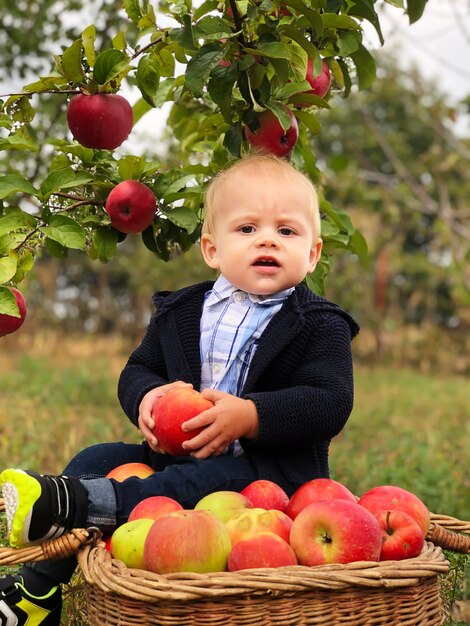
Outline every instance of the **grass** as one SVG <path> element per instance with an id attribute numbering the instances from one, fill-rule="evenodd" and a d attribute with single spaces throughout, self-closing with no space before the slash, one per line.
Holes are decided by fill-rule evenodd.
<path id="1" fill-rule="evenodd" d="M 379 484 L 396 484 L 414 492 L 424 500 L 430 510 L 466 520 L 470 520 L 470 445 L 470 426 L 468 402 L 468 381 L 464 377 L 423 374 L 407 368 L 367 367 L 356 365 L 356 399 L 354 411 L 345 429 L 331 444 L 331 476 L 342 482 L 358 495 Z M 77 450 L 94 443 L 116 440 L 139 441 L 138 433 L 124 415 L 116 397 L 117 378 L 132 348 L 124 339 L 89 337 L 75 339 L 40 333 L 32 337 L 5 337 L 0 345 L 0 467 L 16 466 L 57 474 Z M 72 593 L 66 609 L 66 624 L 84 624 L 76 605 L 76 593 Z M 463 574 L 459 575 L 449 594 L 462 587 Z M 0 527 L 0 542 L 5 544 L 4 522 Z M 456 562 L 455 571 L 462 572 L 462 559 Z M 448 623 L 465 624 L 463 620 Z"/>

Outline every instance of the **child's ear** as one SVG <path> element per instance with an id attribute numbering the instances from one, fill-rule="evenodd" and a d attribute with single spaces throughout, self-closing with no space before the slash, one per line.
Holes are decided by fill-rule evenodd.
<path id="1" fill-rule="evenodd" d="M 201 237 L 201 251 L 205 262 L 210 268 L 215 269 L 219 269 L 219 263 L 216 244 L 213 235 L 209 234 L 203 234 Z"/>
<path id="2" fill-rule="evenodd" d="M 320 260 L 323 242 L 321 238 L 318 238 L 312 246 L 311 251 L 310 249 L 309 268 L 308 273 L 312 273 L 315 269 L 318 262 Z"/>

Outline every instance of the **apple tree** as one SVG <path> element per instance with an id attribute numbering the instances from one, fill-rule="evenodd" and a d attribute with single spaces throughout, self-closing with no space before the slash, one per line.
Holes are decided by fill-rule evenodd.
<path id="1" fill-rule="evenodd" d="M 0 321 L 21 315 L 12 286 L 19 285 L 42 253 L 63 259 L 70 250 L 81 250 L 92 259 L 109 262 L 128 233 L 139 233 L 147 249 L 165 261 L 176 251 L 186 251 L 198 240 L 203 208 L 202 201 L 206 183 L 220 168 L 251 150 L 263 150 L 291 159 L 318 186 L 323 222 L 324 252 L 315 272 L 308 280 L 312 288 L 322 294 L 332 252 L 339 247 L 353 251 L 362 259 L 367 255 L 365 241 L 343 208 L 331 204 L 321 193 L 322 182 L 311 140 L 321 132 L 321 119 L 334 107 L 335 97 L 347 98 L 351 91 L 368 89 L 376 78 L 374 57 L 364 43 L 365 25 L 372 27 L 384 42 L 375 0 L 205 0 L 193 4 L 190 0 L 162 0 L 157 11 L 148 0 L 124 0 L 123 9 L 131 27 L 103 38 L 93 23 L 54 55 L 54 70 L 31 81 L 18 93 L 8 94 L 0 104 L 0 146 L 10 156 L 12 165 L 0 181 Z M 116 151 L 145 113 L 171 102 L 167 125 L 172 138 L 171 153 L 165 161 Z M 42 98 L 58 98 L 68 121 L 57 134 L 37 134 L 34 121 Z M 410 24 L 420 19 L 427 0 L 387 0 L 388 4 L 408 13 Z M 135 87 L 140 95 L 132 108 L 120 94 L 126 85 Z M 32 155 L 40 154 L 42 167 L 31 171 L 27 163 Z M 142 193 L 130 195 L 123 192 L 131 180 L 140 185 Z M 97 42 L 110 40 L 111 44 L 103 49 Z"/>

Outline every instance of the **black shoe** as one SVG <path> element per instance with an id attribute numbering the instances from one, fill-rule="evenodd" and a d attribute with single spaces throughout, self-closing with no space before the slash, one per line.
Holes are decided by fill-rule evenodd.
<path id="1" fill-rule="evenodd" d="M 21 576 L 8 575 L 0 578 L 0 626 L 25 626 L 29 625 L 40 626 L 60 626 L 62 603 L 61 589 L 55 585 L 48 593 L 41 597 L 32 596 L 25 588 Z"/>
<path id="2" fill-rule="evenodd" d="M 0 486 L 3 494 L 10 546 L 17 548 L 59 537 L 69 530 L 81 527 L 85 524 L 88 506 L 86 490 L 77 478 L 70 478 L 63 476 L 43 476 L 33 472 L 14 469 L 6 469 L 0 475 Z"/>

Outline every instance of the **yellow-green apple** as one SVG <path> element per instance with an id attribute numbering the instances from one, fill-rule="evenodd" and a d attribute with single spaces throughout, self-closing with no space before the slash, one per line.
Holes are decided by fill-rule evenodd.
<path id="1" fill-rule="evenodd" d="M 144 463 L 136 462 L 122 464 L 111 470 L 106 476 L 108 479 L 112 478 L 119 482 L 121 482 L 131 477 L 146 478 L 156 472 L 152 467 Z"/>
<path id="2" fill-rule="evenodd" d="M 154 522 L 148 534 L 144 549 L 144 557 L 147 569 L 160 574 L 165 574 L 173 572 L 190 572 L 203 573 L 226 570 L 228 557 L 231 547 L 230 538 L 226 526 L 211 511 L 199 510 L 184 510 L 174 512 L 160 518 Z"/>
<path id="3" fill-rule="evenodd" d="M 105 204 L 105 209 L 109 216 L 113 227 L 123 233 L 137 233 L 141 232 L 151 225 L 155 216 L 157 205 L 156 199 L 154 194 L 148 186 L 136 180 L 124 180 L 115 186 L 109 194 Z"/>
<path id="4" fill-rule="evenodd" d="M 262 532 L 273 532 L 288 542 L 293 520 L 283 512 L 275 509 L 271 510 L 267 510 L 260 508 L 253 508 L 239 511 L 233 514 L 226 523 L 227 528 L 233 545 L 239 541 L 250 538 Z"/>
<path id="5" fill-rule="evenodd" d="M 297 559 L 293 550 L 289 543 L 279 536 L 271 532 L 263 532 L 253 537 L 239 541 L 233 545 L 228 558 L 228 571 L 235 571 L 252 568 L 271 568 L 292 565 L 297 565 Z"/>
<path id="6" fill-rule="evenodd" d="M 289 498 L 286 492 L 278 485 L 272 481 L 264 479 L 258 479 L 251 483 L 240 492 L 248 498 L 254 507 L 258 508 L 262 508 L 267 510 L 274 509 L 285 511 L 289 502 Z"/>
<path id="7" fill-rule="evenodd" d="M 4 313 L 0 314 L 0 337 L 13 333 L 19 329 L 22 325 L 24 323 L 27 311 L 26 301 L 21 291 L 16 288 L 12 287 L 10 289 L 15 298 L 18 309 L 19 316 Z"/>
<path id="8" fill-rule="evenodd" d="M 128 521 L 132 521 L 136 519 L 146 518 L 155 520 L 174 511 L 183 510 L 183 508 L 181 504 L 172 498 L 166 496 L 158 495 L 146 498 L 138 503 L 131 511 L 128 518 Z"/>
<path id="9" fill-rule="evenodd" d="M 383 511 L 392 510 L 397 509 L 403 511 L 415 519 L 423 531 L 425 536 L 429 528 L 430 520 L 430 514 L 425 504 L 413 493 L 400 487 L 391 485 L 380 485 L 369 490 L 358 500 L 359 504 L 367 509 L 375 515 Z"/>
<path id="10" fill-rule="evenodd" d="M 120 146 L 129 135 L 133 126 L 133 114 L 132 107 L 126 99 L 116 94 L 95 94 L 91 95 L 79 94 L 72 98 L 67 109 L 67 120 L 68 126 L 74 138 L 82 145 L 88 148 L 112 150 Z"/>
<path id="11" fill-rule="evenodd" d="M 383 534 L 383 539 L 380 560 L 400 560 L 415 557 L 419 555 L 423 549 L 425 538 L 423 530 L 413 518 L 405 512 L 398 510 L 383 511 L 376 515 Z"/>
<path id="12" fill-rule="evenodd" d="M 184 433 L 181 427 L 184 422 L 214 406 L 212 402 L 204 398 L 201 393 L 189 387 L 182 387 L 173 389 L 157 400 L 153 408 L 152 414 L 155 424 L 153 431 L 160 447 L 169 454 L 176 456 L 188 455 L 188 452 L 182 447 L 183 443 L 200 433 L 202 429 L 195 429 Z"/>
<path id="13" fill-rule="evenodd" d="M 129 521 L 118 527 L 111 536 L 110 543 L 110 551 L 113 557 L 124 562 L 127 567 L 132 568 L 145 569 L 144 554 L 144 547 L 147 536 L 155 520 L 142 518 L 137 520 Z"/>
<path id="14" fill-rule="evenodd" d="M 293 521 L 289 542 L 297 557 L 299 564 L 308 566 L 312 566 L 333 563 L 347 563 L 355 561 L 379 561 L 382 543 L 382 531 L 376 518 L 368 511 L 355 502 L 343 499 L 331 499 L 314 502 L 302 510 Z"/>
<path id="15" fill-rule="evenodd" d="M 238 492 L 227 490 L 220 490 L 209 494 L 200 499 L 193 509 L 198 510 L 206 510 L 210 511 L 218 517 L 224 523 L 236 512 L 242 509 L 253 508 L 253 505 L 247 497 Z"/>
<path id="16" fill-rule="evenodd" d="M 285 106 L 285 111 L 288 115 L 290 119 L 290 127 L 286 130 L 284 129 L 276 116 L 270 110 L 266 110 L 259 114 L 258 118 L 259 126 L 257 130 L 252 131 L 247 124 L 245 127 L 245 135 L 247 140 L 253 148 L 261 152 L 272 154 L 279 157 L 285 157 L 289 155 L 298 139 L 299 133 L 298 125 L 296 117 L 290 109 Z"/>
<path id="17" fill-rule="evenodd" d="M 357 498 L 349 489 L 339 482 L 329 478 L 317 478 L 309 481 L 300 486 L 291 497 L 287 506 L 286 513 L 293 519 L 307 506 L 312 503 L 321 500 L 337 498 L 345 499 L 353 502 L 357 502 Z"/>

